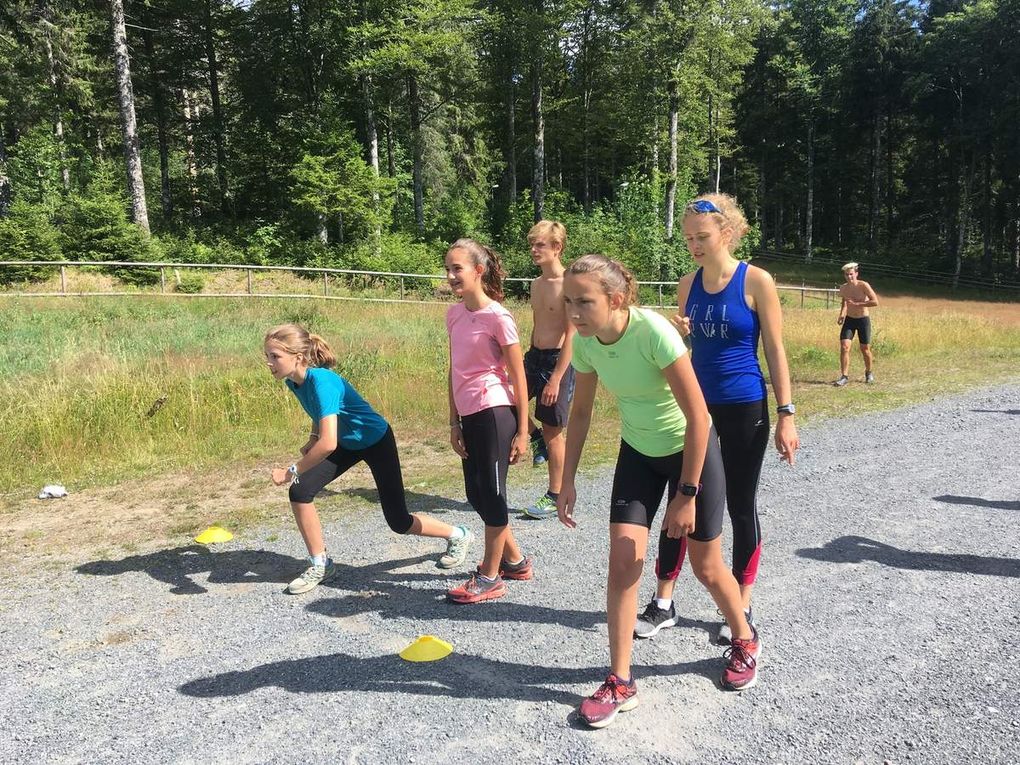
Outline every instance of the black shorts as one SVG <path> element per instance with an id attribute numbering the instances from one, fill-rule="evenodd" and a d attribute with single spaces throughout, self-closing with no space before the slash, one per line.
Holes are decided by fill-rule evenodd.
<path id="1" fill-rule="evenodd" d="M 683 451 L 663 457 L 650 457 L 642 454 L 622 440 L 614 475 L 611 501 L 610 522 L 642 525 L 650 529 L 664 492 L 668 486 L 667 503 L 675 497 L 683 465 Z M 696 499 L 695 531 L 688 538 L 698 541 L 710 541 L 721 535 L 725 505 L 725 481 L 723 464 L 717 435 L 714 426 L 710 431 L 701 481 L 701 490 Z"/>
<path id="2" fill-rule="evenodd" d="M 845 317 L 840 334 L 840 340 L 852 340 L 855 332 L 857 332 L 859 343 L 863 345 L 870 345 L 871 339 L 871 325 L 869 316 L 859 318 Z"/>
<path id="3" fill-rule="evenodd" d="M 541 395 L 559 359 L 561 349 L 540 349 L 532 347 L 525 353 L 524 360 L 529 399 L 536 399 L 535 417 L 541 423 L 556 427 L 566 427 L 568 415 L 574 388 L 575 374 L 573 367 L 569 365 L 560 382 L 559 393 L 556 403 L 550 406 L 541 403 Z"/>

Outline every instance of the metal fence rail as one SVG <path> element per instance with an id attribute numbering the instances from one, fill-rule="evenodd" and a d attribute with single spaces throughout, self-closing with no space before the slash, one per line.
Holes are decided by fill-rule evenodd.
<path id="1" fill-rule="evenodd" d="M 424 300 L 408 296 L 409 282 L 415 286 L 422 283 L 437 285 L 447 282 L 444 275 L 394 272 L 384 272 L 350 269 L 232 264 L 102 261 L 0 261 L 0 267 L 41 267 L 59 269 L 60 291 L 0 290 L 0 296 L 43 297 L 121 297 L 161 295 L 196 298 L 290 298 L 364 301 L 369 302 L 402 302 L 424 304 L 442 304 L 450 301 L 440 299 Z M 78 268 L 96 268 L 126 270 L 159 270 L 159 292 L 153 289 L 93 291 L 75 290 L 68 287 L 68 270 Z M 167 270 L 178 272 L 187 269 L 233 271 L 246 271 L 246 290 L 242 292 L 182 292 L 168 289 Z M 252 275 L 261 272 L 288 272 L 317 277 L 314 282 L 321 285 L 321 291 L 296 293 L 258 292 Z M 397 298 L 370 297 L 366 295 L 346 295 L 330 294 L 330 278 L 337 279 L 361 277 L 367 280 L 395 281 Z M 806 298 L 824 300 L 826 307 L 836 300 L 839 290 L 802 286 L 778 286 L 779 290 L 800 293 L 800 306 L 804 307 Z M 651 289 L 656 294 L 659 307 L 674 304 L 676 281 L 638 281 L 639 287 Z M 530 285 L 532 278 L 510 277 L 503 281 Z"/>
<path id="2" fill-rule="evenodd" d="M 941 271 L 912 271 L 888 264 L 859 262 L 862 270 L 915 281 L 949 286 L 953 285 L 954 273 Z M 957 280 L 958 285 L 972 288 L 1007 291 L 1020 291 L 1020 283 L 984 279 L 961 275 Z M 759 250 L 754 253 L 755 258 L 779 260 L 784 262 L 805 263 L 803 254 L 766 250 Z M 830 258 L 820 258 L 816 256 L 811 259 L 811 264 L 833 265 L 838 268 L 842 266 L 843 262 Z"/>

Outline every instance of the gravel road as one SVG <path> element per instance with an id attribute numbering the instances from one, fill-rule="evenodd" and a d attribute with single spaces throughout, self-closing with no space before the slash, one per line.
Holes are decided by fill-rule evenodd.
<path id="1" fill-rule="evenodd" d="M 765 547 L 755 611 L 765 642 L 759 686 L 738 695 L 717 688 L 722 652 L 709 641 L 717 626 L 716 610 L 686 570 L 677 591 L 681 625 L 635 647 L 641 705 L 604 731 L 589 731 L 573 720 L 573 708 L 605 676 L 608 656 L 604 607 L 609 469 L 581 481 L 580 527 L 572 533 L 553 521 L 514 523 L 523 545 L 536 559 L 536 580 L 511 583 L 503 601 L 459 608 L 441 599 L 446 588 L 464 576 L 435 569 L 436 543 L 391 535 L 378 512 L 360 509 L 328 524 L 332 552 L 342 564 L 338 579 L 304 596 L 285 596 L 281 588 L 300 567 L 301 542 L 291 525 L 261 529 L 210 550 L 192 545 L 3 576 L 0 610 L 0 763 L 334 762 L 367 763 L 589 762 L 808 763 L 1016 763 L 1020 754 L 1020 609 L 1020 382 L 878 415 L 833 421 L 803 429 L 801 457 L 793 470 L 768 457 L 761 492 Z M 442 662 L 409 665 L 394 655 L 421 633 L 451 640 L 457 651 Z M 457 500 L 415 496 L 419 509 L 446 508 L 444 518 L 482 530 L 478 517 Z M 541 482 L 541 471 L 522 466 L 511 471 L 512 500 L 526 504 Z M 654 585 L 648 565 L 642 595 Z"/>

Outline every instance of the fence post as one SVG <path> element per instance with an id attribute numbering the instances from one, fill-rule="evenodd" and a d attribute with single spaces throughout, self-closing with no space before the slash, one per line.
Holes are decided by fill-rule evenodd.
<path id="1" fill-rule="evenodd" d="M 405 281 L 403 276 L 400 276 L 400 299 L 403 300 L 405 299 Z"/>
<path id="2" fill-rule="evenodd" d="M 252 283 L 252 271 L 249 269 L 246 270 L 247 278 L 247 291 L 249 295 L 253 294 Z"/>
<path id="3" fill-rule="evenodd" d="M 323 295 L 324 297 L 328 295 L 328 273 L 324 271 L 323 274 Z"/>
<path id="4" fill-rule="evenodd" d="M 801 299 L 800 302 L 800 307 L 804 309 L 805 291 L 805 284 L 803 280 L 802 281 L 800 295 Z"/>
<path id="5" fill-rule="evenodd" d="M 66 266 L 60 266 L 61 292 L 62 294 L 66 294 Z"/>
<path id="6" fill-rule="evenodd" d="M 658 286 L 658 291 L 659 307 L 662 308 L 664 307 L 663 298 L 662 286 L 660 283 Z"/>
<path id="7" fill-rule="evenodd" d="M 161 293 L 166 293 L 165 276 L 165 268 L 161 267 L 160 270 L 160 283 Z"/>

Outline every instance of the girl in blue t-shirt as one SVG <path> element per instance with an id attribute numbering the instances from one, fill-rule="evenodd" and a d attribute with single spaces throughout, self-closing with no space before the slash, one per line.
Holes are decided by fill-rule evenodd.
<path id="1" fill-rule="evenodd" d="M 295 594 L 306 592 L 335 575 L 336 567 L 326 553 L 320 519 L 313 503 L 315 496 L 328 484 L 362 461 L 367 462 L 375 482 L 385 519 L 394 532 L 447 539 L 447 550 L 437 563 L 442 568 L 453 568 L 465 561 L 472 534 L 465 526 L 454 527 L 423 514 L 408 512 L 394 434 L 387 422 L 371 407 L 345 379 L 329 369 L 336 364 L 336 356 L 322 338 L 295 324 L 284 324 L 270 330 L 264 337 L 264 352 L 270 372 L 293 392 L 312 421 L 309 439 L 300 449 L 301 457 L 288 467 L 272 469 L 272 482 L 279 486 L 290 484 L 289 495 L 293 512 L 309 554 L 309 568 L 287 586 L 288 592 Z"/>

